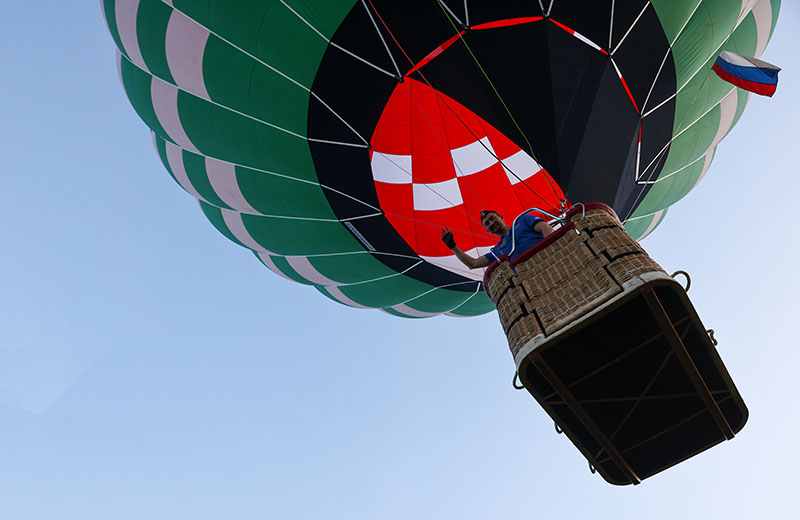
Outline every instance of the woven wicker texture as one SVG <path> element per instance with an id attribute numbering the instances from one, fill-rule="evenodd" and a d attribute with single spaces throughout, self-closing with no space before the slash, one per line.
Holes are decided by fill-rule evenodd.
<path id="1" fill-rule="evenodd" d="M 510 281 L 515 275 L 514 269 L 508 261 L 498 262 L 498 263 L 487 283 L 488 295 L 497 305 L 497 299 L 509 286 L 513 285 Z"/>
<path id="2" fill-rule="evenodd" d="M 637 242 L 630 237 L 622 228 L 615 227 L 613 228 L 599 229 L 591 232 L 592 236 L 588 240 L 589 248 L 597 255 L 605 252 L 611 260 L 623 254 L 644 252 Z"/>
<path id="3" fill-rule="evenodd" d="M 508 261 L 499 264 L 488 281 L 490 293 L 496 301 L 499 316 L 508 340 L 511 352 L 515 356 L 522 346 L 538 335 L 550 336 L 623 291 L 622 284 L 637 276 L 649 272 L 664 272 L 628 234 L 613 215 L 601 209 L 592 209 L 583 216 L 577 214 L 571 220 L 581 232 L 567 232 L 549 245 L 513 267 Z"/>
<path id="4" fill-rule="evenodd" d="M 529 272 L 540 272 L 537 266 L 541 264 L 548 265 L 562 264 L 564 262 L 584 264 L 582 263 L 593 260 L 595 254 L 583 245 L 585 237 L 573 231 L 569 231 L 545 248 L 539 251 L 530 259 L 517 265 L 516 268 L 520 276 L 527 277 Z M 569 269 L 566 265 L 564 269 Z"/>
<path id="5" fill-rule="evenodd" d="M 523 315 L 523 308 L 522 303 L 528 300 L 522 287 L 513 287 L 504 294 L 500 295 L 497 304 L 497 308 L 501 323 L 508 324 L 512 323 L 515 319 Z"/>
<path id="6" fill-rule="evenodd" d="M 506 333 L 512 355 L 515 359 L 521 347 L 531 339 L 544 333 L 543 332 L 535 315 L 529 315 L 523 317 L 514 323 Z"/>
<path id="7" fill-rule="evenodd" d="M 555 285 L 540 297 L 527 303 L 535 308 L 547 335 L 553 334 L 575 319 L 622 291 L 622 289 L 598 261 L 586 264 L 581 269 L 562 279 L 561 283 Z"/>
<path id="8" fill-rule="evenodd" d="M 632 255 L 617 258 L 606 267 L 608 271 L 618 283 L 623 284 L 635 277 L 648 272 L 660 272 L 666 274 L 660 266 L 651 258 L 645 253 Z"/>
<path id="9" fill-rule="evenodd" d="M 576 214 L 570 219 L 577 229 L 581 231 L 588 229 L 595 229 L 600 227 L 613 225 L 620 226 L 618 219 L 613 215 L 601 209 L 591 209 L 582 216 L 581 214 Z"/>
<path id="10" fill-rule="evenodd" d="M 570 279 L 587 269 L 589 265 L 598 263 L 597 259 L 583 242 L 561 245 L 559 240 L 541 252 L 548 253 L 550 248 L 554 248 L 556 255 L 543 255 L 538 254 L 519 266 L 519 283 L 524 287 L 531 298 L 537 298 L 542 297 L 552 291 L 571 283 Z"/>

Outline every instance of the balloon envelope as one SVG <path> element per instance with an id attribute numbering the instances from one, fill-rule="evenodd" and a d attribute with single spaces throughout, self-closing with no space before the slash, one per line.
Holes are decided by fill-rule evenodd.
<path id="1" fill-rule="evenodd" d="M 477 213 L 482 209 L 499 210 L 508 220 L 531 206 L 555 213 L 575 202 L 598 201 L 611 205 L 636 239 L 648 235 L 664 217 L 667 208 L 691 190 L 707 171 L 717 145 L 742 114 L 748 95 L 716 77 L 710 67 L 722 49 L 760 57 L 777 19 L 780 0 L 705 2 L 698 8 L 697 0 L 566 1 L 450 2 L 374 0 L 278 1 L 102 0 L 108 28 L 117 45 L 120 76 L 133 107 L 148 126 L 163 164 L 179 185 L 199 200 L 203 213 L 228 239 L 251 250 L 270 270 L 293 281 L 313 286 L 325 296 L 352 307 L 377 308 L 399 316 L 477 315 L 494 308 L 481 289 L 482 272 L 466 270 L 439 240 L 440 227 L 450 226 L 460 247 L 473 255 L 486 254 L 496 239 L 483 230 Z"/>

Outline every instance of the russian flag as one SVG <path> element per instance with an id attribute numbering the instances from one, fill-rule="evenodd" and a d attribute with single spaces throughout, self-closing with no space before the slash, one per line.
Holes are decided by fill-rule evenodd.
<path id="1" fill-rule="evenodd" d="M 722 51 L 712 68 L 720 78 L 741 88 L 761 95 L 772 96 L 776 90 L 780 68 L 758 59 L 726 51 Z"/>

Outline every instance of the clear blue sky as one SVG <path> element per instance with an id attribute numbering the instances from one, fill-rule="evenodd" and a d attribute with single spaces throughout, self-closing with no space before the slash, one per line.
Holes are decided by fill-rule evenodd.
<path id="1" fill-rule="evenodd" d="M 511 389 L 513 363 L 495 314 L 473 319 L 402 320 L 374 311 L 354 311 L 269 273 L 249 252 L 230 243 L 203 218 L 195 201 L 173 182 L 156 158 L 148 131 L 128 103 L 117 77 L 113 47 L 97 2 L 17 2 L 6 6 L 0 22 L 2 183 L 0 267 L 0 520 L 55 519 L 229 519 L 588 518 L 787 518 L 796 513 L 800 458 L 793 442 L 800 427 L 795 399 L 800 393 L 798 323 L 797 168 L 800 68 L 797 52 L 800 5 L 786 0 L 775 35 L 763 58 L 784 68 L 775 98 L 752 98 L 744 116 L 721 146 L 703 183 L 670 211 L 665 223 L 642 244 L 667 270 L 686 269 L 693 275 L 692 298 L 706 325 L 717 330 L 719 349 L 750 410 L 750 421 L 738 437 L 635 487 L 615 488 L 589 472 L 585 461 L 528 395 Z"/>

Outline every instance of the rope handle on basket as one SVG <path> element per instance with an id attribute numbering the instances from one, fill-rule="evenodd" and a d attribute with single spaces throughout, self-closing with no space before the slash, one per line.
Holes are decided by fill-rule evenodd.
<path id="1" fill-rule="evenodd" d="M 519 376 L 518 371 L 515 371 L 513 380 L 512 381 L 512 385 L 515 389 L 520 390 L 526 388 L 522 385 L 517 385 L 517 381 L 519 380 Z"/>
<path id="2" fill-rule="evenodd" d="M 715 331 L 713 329 L 709 329 L 706 331 L 712 343 L 715 347 L 718 346 L 718 340 L 715 339 L 714 335 Z"/>
<path id="3" fill-rule="evenodd" d="M 589 462 L 589 468 L 591 473 L 594 474 L 596 473 L 596 468 L 591 464 L 593 463 Z"/>
<path id="4" fill-rule="evenodd" d="M 558 434 L 563 434 L 563 430 L 554 420 L 554 424 L 555 430 L 557 433 Z"/>
<path id="5" fill-rule="evenodd" d="M 686 280 L 686 285 L 684 289 L 684 291 L 688 293 L 689 290 L 691 286 L 691 279 L 689 275 L 686 271 L 680 270 L 677 271 L 670 275 L 673 279 L 675 276 L 680 274 L 685 276 Z"/>

